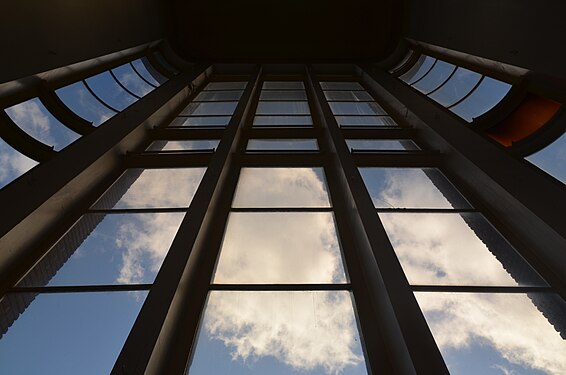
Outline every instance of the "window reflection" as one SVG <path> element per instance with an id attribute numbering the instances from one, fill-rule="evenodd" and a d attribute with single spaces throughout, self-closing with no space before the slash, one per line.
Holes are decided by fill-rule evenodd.
<path id="1" fill-rule="evenodd" d="M 219 140 L 189 140 L 169 141 L 162 140 L 158 141 L 154 141 L 148 148 L 147 151 L 214 151 L 217 147 L 219 143 Z"/>
<path id="2" fill-rule="evenodd" d="M 206 168 L 179 168 L 175 169 L 130 169 L 125 172 L 100 199 L 93 207 L 97 209 L 148 208 L 188 207 L 199 185 Z"/>
<path id="3" fill-rule="evenodd" d="M 551 294 L 502 294 L 448 293 L 415 293 L 436 341 L 451 373 L 498 374 L 566 374 L 566 343 L 564 332 L 559 332 L 556 328 L 565 326 L 564 318 L 565 304 L 560 298 Z M 546 306 L 542 313 L 539 306 Z M 552 314 L 553 310 L 558 313 Z"/>
<path id="4" fill-rule="evenodd" d="M 54 147 L 55 150 L 60 150 L 76 140 L 81 136 L 72 131 L 54 117 L 40 101 L 37 97 L 30 100 L 23 102 L 8 108 L 5 111 L 15 124 L 16 124 L 24 131 L 34 138 L 41 142 Z"/>
<path id="5" fill-rule="evenodd" d="M 566 133 L 565 133 L 545 148 L 527 157 L 526 160 L 527 160 L 555 178 L 565 184 L 566 184 Z"/>
<path id="6" fill-rule="evenodd" d="M 542 280 L 480 214 L 474 213 L 459 214 L 455 213 L 434 214 L 430 213 L 380 213 L 379 215 L 401 264 L 410 283 L 417 285 L 448 285 L 543 286 L 547 285 Z"/>
<path id="7" fill-rule="evenodd" d="M 17 306 L 18 300 L 32 301 L 29 306 L 0 339 L 0 374 L 76 374 L 97 375 L 110 373 L 147 294 L 146 292 L 112 292 L 110 293 L 82 293 L 42 294 L 38 295 L 13 293 L 7 295 L 8 305 Z"/>
<path id="8" fill-rule="evenodd" d="M 214 278 L 214 283 L 228 283 L 239 284 L 243 283 L 276 284 L 317 283 L 346 283 L 346 278 L 341 257 L 341 252 L 336 232 L 333 214 L 324 212 L 320 213 L 307 212 L 293 213 L 284 212 L 254 213 L 244 213 L 232 212 L 229 217 L 216 272 Z"/>
<path id="9" fill-rule="evenodd" d="M 363 375 L 367 373 L 354 314 L 350 293 L 345 291 L 287 292 L 233 292 L 211 291 L 201 323 L 199 335 L 188 371 L 189 375 L 233 373 L 252 374 L 343 374 Z"/>
<path id="10" fill-rule="evenodd" d="M 318 145 L 316 139 L 249 139 L 247 146 L 247 150 L 252 151 L 260 151 L 258 150 L 273 151 L 281 150 L 283 151 L 287 150 L 306 151 L 318 150 Z"/>
<path id="11" fill-rule="evenodd" d="M 283 207 L 330 207 L 330 202 L 322 168 L 243 168 L 241 171 L 232 206 L 236 208 L 264 207 L 268 208 Z"/>

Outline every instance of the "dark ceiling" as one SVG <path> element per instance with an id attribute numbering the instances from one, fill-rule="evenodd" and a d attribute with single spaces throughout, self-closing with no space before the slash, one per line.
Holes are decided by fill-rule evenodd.
<path id="1" fill-rule="evenodd" d="M 388 55 L 396 45 L 400 33 L 401 21 L 401 1 L 389 0 L 287 0 L 283 1 L 267 0 L 173 0 L 172 45 L 178 54 L 190 61 L 223 62 L 345 62 L 375 60 Z"/>

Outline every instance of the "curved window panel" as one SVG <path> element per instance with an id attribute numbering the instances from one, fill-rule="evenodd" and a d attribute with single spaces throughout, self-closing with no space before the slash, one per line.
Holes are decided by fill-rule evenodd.
<path id="1" fill-rule="evenodd" d="M 112 69 L 112 71 L 120 82 L 123 85 L 129 90 L 140 97 L 143 97 L 155 88 L 146 82 L 133 70 L 132 66 L 128 64 L 125 64 L 116 68 Z"/>
<path id="2" fill-rule="evenodd" d="M 221 116 L 228 116 L 233 114 L 238 103 L 236 100 L 232 102 L 198 102 L 190 103 L 181 113 L 181 115 L 186 116 L 200 116 L 204 115 Z"/>
<path id="3" fill-rule="evenodd" d="M 5 109 L 5 111 L 12 120 L 23 130 L 31 136 L 41 142 L 54 147 L 55 150 L 60 150 L 76 140 L 81 136 L 74 132 L 58 121 L 45 107 L 38 98 L 35 98 Z"/>
<path id="4" fill-rule="evenodd" d="M 209 295 L 200 325 L 199 332 L 191 362 L 188 366 L 188 375 L 233 374 L 258 375 L 262 374 L 319 375 L 344 374 L 355 375 L 368 375 L 350 292 L 344 291 L 318 291 L 298 292 L 284 291 L 265 292 L 227 291 L 211 291 Z"/>
<path id="5" fill-rule="evenodd" d="M 180 127 L 189 126 L 202 126 L 209 127 L 226 126 L 230 122 L 231 118 L 230 116 L 210 116 L 202 117 L 196 116 L 194 117 L 178 117 L 173 120 L 170 126 L 182 126 Z"/>
<path id="6" fill-rule="evenodd" d="M 546 284 L 491 225 L 478 213 L 381 213 L 379 215 L 409 282 L 413 285 L 464 285 L 487 286 L 546 286 Z"/>
<path id="7" fill-rule="evenodd" d="M 384 109 L 375 102 L 329 102 L 329 105 L 334 115 L 387 115 Z"/>
<path id="8" fill-rule="evenodd" d="M 217 147 L 219 143 L 219 140 L 187 140 L 169 141 L 162 140 L 158 141 L 155 141 L 149 146 L 148 151 L 214 151 Z"/>
<path id="9" fill-rule="evenodd" d="M 211 82 L 207 84 L 203 90 L 243 90 L 247 86 L 247 82 L 243 81 L 240 81 L 236 82 Z"/>
<path id="10" fill-rule="evenodd" d="M 452 64 L 439 60 L 438 59 L 433 68 L 419 81 L 412 85 L 415 88 L 425 94 L 427 94 L 439 87 L 443 83 L 445 82 L 455 69 L 456 67 Z"/>
<path id="11" fill-rule="evenodd" d="M 445 107 L 451 106 L 466 96 L 475 86 L 481 80 L 481 75 L 475 72 L 459 67 L 448 81 L 436 91 L 429 96 L 429 97 Z"/>
<path id="12" fill-rule="evenodd" d="M 137 99 L 124 90 L 114 79 L 109 72 L 103 72 L 99 74 L 88 78 L 87 77 L 86 82 L 92 90 L 104 103 L 117 110 L 120 111 L 126 108 L 137 100 Z"/>
<path id="13" fill-rule="evenodd" d="M 423 55 L 419 59 L 411 69 L 399 77 L 402 80 L 409 84 L 412 84 L 423 77 L 432 67 L 436 60 L 432 57 Z"/>
<path id="14" fill-rule="evenodd" d="M 311 151 L 318 150 L 318 145 L 316 139 L 249 139 L 247 146 L 247 150 L 252 151 L 279 151 L 277 150 L 287 151 L 291 150 L 296 151 Z"/>
<path id="15" fill-rule="evenodd" d="M 0 374 L 73 374 L 96 375 L 110 373 L 133 324 L 146 297 L 147 292 L 108 292 L 106 293 L 70 293 L 40 294 L 35 297 L 31 294 L 13 293 L 6 296 L 8 305 L 19 306 L 23 303 L 32 302 L 10 327 L 0 340 Z"/>
<path id="16" fill-rule="evenodd" d="M 17 286 L 51 286 L 141 284 L 152 283 L 171 244 L 185 213 L 131 213 L 106 215 L 94 214 L 86 214 L 50 250 L 45 256 Z"/>
<path id="17" fill-rule="evenodd" d="M 390 69 L 389 70 L 390 73 L 392 73 L 398 70 L 406 64 L 413 54 L 412 51 L 408 51 L 406 55 L 404 55 L 402 59 L 393 67 Z"/>
<path id="18" fill-rule="evenodd" d="M 253 124 L 255 126 L 312 126 L 313 122 L 311 116 L 255 116 Z"/>
<path id="19" fill-rule="evenodd" d="M 365 139 L 350 139 L 345 141 L 352 152 L 357 151 L 372 151 L 415 150 L 419 150 L 419 149 L 412 140 L 387 140 Z"/>
<path id="20" fill-rule="evenodd" d="M 430 168 L 423 169 L 413 168 L 379 168 L 370 167 L 366 168 L 359 168 L 360 172 L 376 208 L 470 208 L 469 204 L 446 178 L 438 170 Z"/>
<path id="21" fill-rule="evenodd" d="M 242 168 L 233 201 L 233 208 L 248 208 L 301 207 L 331 207 L 324 175 L 322 168 Z"/>
<path id="22" fill-rule="evenodd" d="M 37 162 L 18 152 L 0 138 L 0 189 L 2 188 L 20 176 L 38 164 Z"/>
<path id="23" fill-rule="evenodd" d="M 144 63 L 141 59 L 138 59 L 131 62 L 131 63 L 135 69 L 136 72 L 141 76 L 149 83 L 155 86 L 159 86 L 161 81 L 162 82 L 166 80 L 166 78 L 161 76 L 159 81 L 154 76 L 146 67 Z"/>
<path id="24" fill-rule="evenodd" d="M 564 314 L 559 311 L 566 311 L 566 305 L 560 297 L 550 293 L 509 294 L 505 293 L 414 293 L 451 374 L 486 374 L 490 375 L 507 374 L 566 374 L 566 341 L 557 328 L 566 326 Z"/>
<path id="25" fill-rule="evenodd" d="M 328 102 L 329 101 L 372 101 L 374 100 L 368 92 L 364 91 L 324 91 L 324 94 Z"/>
<path id="26" fill-rule="evenodd" d="M 511 85 L 488 77 L 485 77 L 475 90 L 471 93 L 469 97 L 454 107 L 450 108 L 450 110 L 470 123 L 475 118 L 487 112 L 503 99 L 504 96 L 508 93 L 511 88 Z"/>
<path id="27" fill-rule="evenodd" d="M 396 122 L 390 117 L 386 116 L 335 116 L 336 120 L 340 126 L 397 126 Z"/>
<path id="28" fill-rule="evenodd" d="M 276 101 L 268 101 L 266 102 L 259 102 L 256 110 L 256 114 L 261 115 L 287 115 L 291 114 L 296 115 L 305 115 L 310 114 L 310 109 L 307 101 L 284 101 L 280 102 Z"/>
<path id="29" fill-rule="evenodd" d="M 213 281 L 219 284 L 295 284 L 318 283 L 347 283 L 339 242 L 337 236 L 333 214 L 328 212 L 232 212 L 229 217 Z"/>
<path id="30" fill-rule="evenodd" d="M 195 98 L 192 102 L 198 102 L 219 101 L 238 101 L 242 95 L 243 91 L 237 90 L 232 90 L 228 91 L 201 91 Z"/>
<path id="31" fill-rule="evenodd" d="M 566 133 L 565 133 L 545 148 L 527 157 L 526 160 L 530 162 L 547 173 L 563 183 L 566 184 Z"/>
<path id="32" fill-rule="evenodd" d="M 107 191 L 92 208 L 99 209 L 144 208 L 166 208 L 185 207 L 189 206 L 205 172 L 206 168 L 136 169 L 128 169 Z"/>
<path id="33" fill-rule="evenodd" d="M 93 123 L 93 125 L 98 126 L 116 114 L 116 113 L 106 107 L 88 91 L 83 82 L 77 82 L 75 83 L 56 90 L 56 93 L 63 102 L 75 113 L 86 120 Z"/>

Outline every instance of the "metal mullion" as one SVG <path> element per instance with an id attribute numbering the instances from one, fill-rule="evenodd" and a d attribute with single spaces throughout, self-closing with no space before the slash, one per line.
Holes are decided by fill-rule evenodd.
<path id="1" fill-rule="evenodd" d="M 450 105 L 445 107 L 447 109 L 453 108 L 464 101 L 474 93 L 479 86 L 483 81 L 486 76 L 484 75 L 482 75 L 480 79 L 470 90 L 466 95 L 454 103 Z"/>
<path id="2" fill-rule="evenodd" d="M 359 270 L 350 273 L 354 295 L 359 294 L 364 298 L 357 298 L 361 329 L 368 352 L 368 360 L 374 373 L 429 374 L 449 374 L 448 370 L 391 244 L 361 177 L 321 88 L 314 74 L 310 74 L 309 87 L 317 98 L 319 115 L 325 122 L 327 130 L 324 145 L 331 155 L 332 167 L 327 170 L 334 175 L 328 177 L 329 189 L 334 192 L 333 201 L 340 232 L 354 244 L 349 250 L 344 252 L 348 258 L 348 267 L 356 266 Z M 349 231 L 343 231 L 344 225 Z"/>
<path id="3" fill-rule="evenodd" d="M 333 212 L 333 207 L 261 207 L 245 208 L 237 207 L 239 208 L 232 207 L 230 212 L 255 213 L 267 213 L 271 212 L 278 213 L 283 213 L 288 212 L 299 213 L 326 212 Z"/>
<path id="4" fill-rule="evenodd" d="M 440 89 L 448 83 L 451 78 L 452 78 L 459 67 L 456 65 L 450 75 L 437 87 L 424 95 L 429 96 L 431 95 Z"/>
<path id="5" fill-rule="evenodd" d="M 378 155 L 376 154 L 351 154 L 352 158 L 358 167 L 416 167 L 420 168 L 433 167 L 438 167 L 442 164 L 443 156 L 441 153 L 423 151 L 419 153 L 410 153 L 404 154 L 387 152 Z"/>
<path id="6" fill-rule="evenodd" d="M 393 212 L 398 213 L 396 212 L 403 213 L 477 213 L 481 211 L 471 208 L 467 209 L 443 208 L 375 208 L 378 213 L 382 212 L 384 213 Z"/>
<path id="7" fill-rule="evenodd" d="M 247 131 L 248 133 L 249 139 L 310 139 L 317 138 L 319 131 L 313 127 L 306 127 L 294 128 L 292 129 L 275 127 L 275 128 L 253 127 Z"/>
<path id="8" fill-rule="evenodd" d="M 153 284 L 110 284 L 108 285 L 82 285 L 48 286 L 36 287 L 32 286 L 22 287 L 15 287 L 8 290 L 7 293 L 39 293 L 43 294 L 64 293 L 83 293 L 87 292 L 91 293 L 98 292 L 110 292 L 133 291 L 145 291 L 150 290 Z"/>
<path id="9" fill-rule="evenodd" d="M 273 152 L 275 153 L 261 154 L 245 153 L 240 156 L 240 161 L 243 166 L 250 167 L 256 166 L 277 167 L 308 167 L 312 166 L 315 167 L 324 165 L 324 157 L 319 153 L 308 153 L 294 152 L 290 153 L 282 152 Z"/>
<path id="10" fill-rule="evenodd" d="M 535 286 L 480 286 L 458 285 L 412 285 L 411 287 L 414 292 L 428 292 L 435 293 L 433 292 L 444 293 L 493 293 L 497 294 L 506 293 L 556 293 L 551 287 Z"/>
<path id="11" fill-rule="evenodd" d="M 424 73 L 425 74 L 415 81 L 411 83 L 403 81 L 405 83 L 410 86 L 412 86 L 420 81 L 428 75 L 435 66 L 436 64 L 439 60 L 437 59 L 436 58 L 431 67 Z M 396 78 L 398 78 L 397 76 Z M 416 65 L 416 62 L 415 63 Z"/>
<path id="12" fill-rule="evenodd" d="M 225 103 L 234 102 L 238 102 L 238 100 L 193 100 L 189 103 Z M 208 91 L 201 91 L 198 93 L 203 92 L 210 92 Z"/>
<path id="13" fill-rule="evenodd" d="M 349 139 L 404 139 L 413 140 L 413 138 L 416 134 L 415 130 L 410 128 L 392 127 L 383 128 L 377 127 L 372 128 L 343 126 L 344 127 L 340 127 L 344 138 Z"/>
<path id="14" fill-rule="evenodd" d="M 259 71 L 248 83 L 238 105 L 191 203 L 190 207 L 182 222 L 152 287 L 113 369 L 112 374 L 119 375 L 126 373 L 163 373 L 178 374 L 184 371 L 199 324 L 201 312 L 204 307 L 208 291 L 207 290 L 219 249 L 223 231 L 223 227 L 229 212 L 232 194 L 235 189 L 238 176 L 234 168 L 233 156 L 238 146 L 241 135 L 241 126 L 246 117 L 250 116 L 250 97 L 257 93 Z"/>
<path id="15" fill-rule="evenodd" d="M 98 209 L 90 209 L 85 213 L 92 214 L 127 214 L 150 213 L 182 213 L 187 212 L 189 206 L 184 207 L 164 208 L 161 207 L 149 208 L 120 208 Z"/>
<path id="16" fill-rule="evenodd" d="M 211 154 L 215 152 L 215 148 L 205 148 L 201 149 L 190 149 L 168 150 L 146 150 L 136 154 L 140 155 L 190 155 Z M 194 140 L 198 141 L 198 139 L 193 139 L 191 140 L 184 140 L 186 141 L 190 141 Z M 166 142 L 169 140 L 163 140 Z M 182 139 L 178 141 L 183 141 Z"/>
<path id="17" fill-rule="evenodd" d="M 350 291 L 352 286 L 348 283 L 338 284 L 319 284 L 313 283 L 315 284 L 211 284 L 209 288 L 212 291 Z"/>
<path id="18" fill-rule="evenodd" d="M 140 79 L 146 83 L 154 88 L 160 87 L 152 83 L 142 76 L 135 66 L 133 64 L 131 60 L 129 63 L 128 63 Z"/>
<path id="19" fill-rule="evenodd" d="M 184 115 L 180 114 L 175 117 L 183 118 L 202 117 L 230 117 L 234 114 L 206 114 L 192 115 L 194 114 L 188 115 Z M 236 101 L 230 101 L 233 102 L 238 102 Z M 189 104 L 192 103 L 191 101 Z"/>
<path id="20" fill-rule="evenodd" d="M 119 113 L 122 112 L 114 108 L 101 99 L 91 88 L 88 84 L 86 80 L 87 79 L 85 79 L 81 81 L 87 89 L 92 96 L 101 104 L 108 109 L 116 113 Z"/>
<path id="21" fill-rule="evenodd" d="M 205 128 L 195 128 L 191 127 L 171 127 L 159 128 L 152 130 L 151 135 L 154 140 L 182 140 L 205 139 L 221 139 L 225 127 Z"/>
<path id="22" fill-rule="evenodd" d="M 124 85 L 121 82 L 116 76 L 112 70 L 113 69 L 108 70 L 108 71 L 112 77 L 121 88 L 129 94 L 139 100 L 141 97 L 130 90 Z"/>
<path id="23" fill-rule="evenodd" d="M 125 159 L 125 164 L 126 168 L 172 168 L 195 167 L 207 167 L 214 155 L 214 153 L 203 153 L 197 154 L 193 153 L 177 154 L 145 154 L 128 154 Z"/>

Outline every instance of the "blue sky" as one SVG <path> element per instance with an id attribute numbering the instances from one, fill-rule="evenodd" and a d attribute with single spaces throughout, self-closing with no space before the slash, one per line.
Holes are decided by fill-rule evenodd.
<path id="1" fill-rule="evenodd" d="M 212 292 L 208 300 L 189 374 L 367 374 L 350 294 L 346 292 Z M 459 374 L 538 374 L 566 372 L 566 344 L 527 295 L 494 295 L 429 293 L 416 295 L 449 367 Z M 39 295 L 0 340 L 0 373 L 17 374 L 96 374 L 109 372 L 145 297 L 145 293 L 117 292 L 110 293 L 52 294 Z M 215 282 L 267 283 L 272 282 L 344 282 L 347 278 L 332 213 L 269 213 L 265 214 L 231 213 L 215 275 Z M 460 214 L 399 214 L 379 214 L 409 280 L 415 284 L 516 285 L 515 281 Z M 109 214 L 103 218 L 48 285 L 82 285 L 152 283 L 183 217 L 183 213 L 154 213 L 150 214 Z M 322 168 L 250 168 L 243 170 L 234 201 L 235 207 L 330 207 L 330 202 Z M 376 208 L 452 208 L 451 204 L 420 169 L 366 168 L 360 170 Z M 206 169 L 202 168 L 144 170 L 117 204 L 103 208 L 187 207 Z M 9 115 L 29 134 L 61 150 L 78 137 L 52 117 L 36 98 L 8 110 Z M 96 102 L 80 83 L 57 92 L 71 108 L 97 126 L 114 114 Z M 0 180 L 3 185 L 32 167 L 34 163 L 0 143 Z M 528 160 L 540 166 L 557 165 L 546 169 L 564 180 L 564 150 L 565 136 Z M 111 90 L 107 74 L 88 79 L 94 89 L 119 109 L 132 103 L 131 95 Z M 127 67 L 115 71 L 129 89 L 141 94 L 152 88 L 144 83 L 137 86 L 125 77 L 133 72 Z M 356 106 L 353 113 L 380 113 L 376 106 Z M 233 103 L 214 107 L 223 113 L 231 114 Z M 215 147 L 216 143 L 204 141 L 188 147 Z M 262 141 L 261 148 L 276 149 L 282 145 Z M 335 113 L 351 113 L 342 105 L 334 105 Z M 198 105 L 186 111 L 198 114 L 207 106 Z M 169 150 L 181 147 L 177 142 L 168 144 Z M 275 116 L 258 119 L 269 122 L 277 120 Z M 277 104 L 265 110 L 279 112 Z M 358 142 L 356 147 L 374 147 Z M 400 147 L 395 142 L 385 147 Z M 308 115 L 300 123 L 311 121 Z"/>

